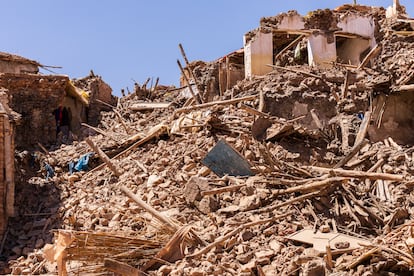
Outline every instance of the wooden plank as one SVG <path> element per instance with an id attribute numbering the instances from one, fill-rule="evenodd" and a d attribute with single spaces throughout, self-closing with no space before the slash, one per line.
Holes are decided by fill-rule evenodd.
<path id="1" fill-rule="evenodd" d="M 370 124 L 372 112 L 371 111 L 367 111 L 366 113 L 365 111 L 364 117 L 362 121 L 358 132 L 355 141 L 354 146 L 355 146 L 360 143 L 364 140 L 369 126 Z"/>
<path id="2" fill-rule="evenodd" d="M 414 84 L 409 84 L 411 85 L 401 85 L 398 89 L 397 87 L 397 91 L 404 92 L 414 92 Z"/>
<path id="3" fill-rule="evenodd" d="M 158 103 L 152 102 L 154 103 L 136 103 L 129 107 L 130 110 L 137 111 L 141 111 L 157 109 L 162 109 L 170 107 L 172 104 L 173 103 L 163 102 Z"/>
<path id="4" fill-rule="evenodd" d="M 142 275 L 140 270 L 133 267 L 127 264 L 113 259 L 108 258 L 104 258 L 104 266 L 109 270 L 116 273 L 120 274 L 124 276 L 137 276 Z"/>
<path id="5" fill-rule="evenodd" d="M 257 98 L 257 95 L 251 95 L 253 96 L 249 96 L 238 98 L 227 100 L 219 101 L 215 101 L 197 105 L 185 107 L 178 109 L 174 112 L 177 114 L 182 113 L 189 112 L 193 110 L 210 107 L 214 106 L 227 105 L 233 104 L 245 101 L 249 101 L 253 100 Z"/>
<path id="6" fill-rule="evenodd" d="M 250 168 L 251 167 L 247 160 L 224 140 L 220 140 L 213 148 L 205 157 L 201 162 L 208 167 L 215 173 L 222 178 L 224 175 L 237 176 L 250 176 L 255 175 Z"/>

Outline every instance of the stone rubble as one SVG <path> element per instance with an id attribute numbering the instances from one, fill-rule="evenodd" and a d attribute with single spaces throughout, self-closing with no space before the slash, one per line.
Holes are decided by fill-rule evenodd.
<path id="1" fill-rule="evenodd" d="M 264 93 L 263 97 L 231 105 L 218 105 L 181 113 L 177 112 L 187 100 L 177 91 L 152 94 L 151 100 L 155 102 L 174 102 L 169 108 L 138 112 L 130 110 L 130 106 L 142 100 L 133 94 L 120 98 L 114 110 L 101 113 L 100 133 L 85 129 L 84 134 L 109 156 L 122 174 L 118 177 L 106 166 L 97 167 L 102 163 L 97 153 L 89 161 L 89 170 L 68 174 L 68 164 L 93 150 L 81 139 L 62 145 L 49 153 L 21 151 L 16 154 L 16 201 L 19 207 L 17 216 L 10 219 L 8 230 L 1 244 L 2 272 L 14 275 L 49 274 L 58 272 L 57 263 L 45 259 L 45 247 L 56 244 L 58 236 L 69 232 L 76 241 L 68 244 L 66 268 L 70 275 L 86 273 L 110 274 L 105 258 L 115 259 L 136 269 L 142 269 L 165 249 L 164 262 L 154 262 L 145 272 L 149 275 L 377 275 L 411 275 L 414 265 L 413 247 L 414 182 L 412 177 L 414 162 L 414 147 L 396 142 L 391 137 L 377 141 L 364 141 L 358 151 L 351 154 L 363 120 L 357 115 L 369 110 L 371 95 L 384 92 L 384 84 L 389 91 L 412 82 L 412 37 L 401 37 L 388 28 L 383 34 L 381 54 L 374 59 L 371 68 L 353 69 L 354 79 L 349 88 L 349 97 L 343 97 L 342 88 L 348 69 L 339 65 L 331 69 L 319 69 L 302 66 L 289 67 L 295 71 L 275 70 L 265 76 L 241 81 L 219 100 L 223 100 Z M 224 139 L 249 162 L 256 175 L 250 177 L 218 176 L 200 162 L 220 139 Z M 294 241 L 291 235 L 310 228 L 319 233 L 340 233 L 366 240 L 369 244 L 353 249 L 347 241 L 327 245 L 332 248 L 321 252 L 307 242 Z M 175 233 L 164 223 L 142 208 L 121 191 L 121 187 L 127 188 L 179 228 Z M 300 106 L 305 104 L 314 111 L 320 120 L 330 122 L 320 128 L 313 114 L 301 114 Z M 54 168 L 55 176 L 47 180 L 41 165 L 46 162 Z M 169 253 L 178 253 L 174 242 L 179 241 L 183 256 L 174 261 Z M 134 143 L 144 139 L 155 128 L 159 133 L 134 148 Z M 181 240 L 175 236 L 187 226 L 192 228 Z M 256 124 L 262 139 L 256 139 L 251 129 Z M 127 238 L 138 244 L 128 249 L 124 243 Z M 269 127 L 258 126 L 259 117 L 269 123 Z M 170 132 L 175 121 L 182 122 L 174 133 Z M 319 11 L 309 17 L 320 17 L 328 11 Z M 101 239 L 93 240 L 96 233 L 102 233 Z M 209 244 L 215 246 L 200 255 Z M 88 233 L 93 242 L 87 247 Z M 342 133 L 347 124 L 348 135 Z M 195 235 L 203 242 L 197 244 Z M 125 128 L 116 113 L 121 115 Z M 218 189 L 232 188 L 223 192 Z"/>

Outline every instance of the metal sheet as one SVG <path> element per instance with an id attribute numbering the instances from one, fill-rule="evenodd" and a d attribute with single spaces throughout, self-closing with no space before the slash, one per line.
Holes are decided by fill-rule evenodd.
<path id="1" fill-rule="evenodd" d="M 220 140 L 213 148 L 205 157 L 201 162 L 219 176 L 221 177 L 225 175 L 234 176 L 253 176 L 254 174 L 250 168 L 250 164 L 243 157 L 243 156 L 234 149 L 226 142 L 224 140 Z"/>

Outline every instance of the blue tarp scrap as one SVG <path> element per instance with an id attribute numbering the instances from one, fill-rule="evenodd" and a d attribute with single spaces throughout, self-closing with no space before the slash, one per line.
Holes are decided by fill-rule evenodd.
<path id="1" fill-rule="evenodd" d="M 88 164 L 90 157 L 91 157 L 95 154 L 93 152 L 91 153 L 87 153 L 80 157 L 80 158 L 75 165 L 74 162 L 70 162 L 69 165 L 69 171 L 71 175 L 75 169 L 76 172 L 77 171 L 87 171 L 88 169 Z"/>

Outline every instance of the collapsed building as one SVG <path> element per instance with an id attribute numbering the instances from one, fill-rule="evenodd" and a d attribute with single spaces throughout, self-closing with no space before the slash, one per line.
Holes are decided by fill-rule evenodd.
<path id="1" fill-rule="evenodd" d="M 359 83 L 362 68 L 373 68 L 384 67 L 374 59 L 389 42 L 384 36 L 393 33 L 410 35 L 411 25 L 404 8 L 396 0 L 390 9 L 353 5 L 345 5 L 333 10 L 319 10 L 310 12 L 305 16 L 299 15 L 295 10 L 275 16 L 262 18 L 258 28 L 249 32 L 244 35 L 244 48 L 229 54 L 211 63 L 195 62 L 190 66 L 199 80 L 199 89 L 208 101 L 237 86 L 237 82 L 268 74 L 275 70 L 282 70 L 287 66 L 305 66 L 325 70 L 322 74 L 327 76 L 334 82 L 335 75 L 344 73 L 347 79 L 345 87 L 338 93 L 345 97 L 341 100 L 335 92 L 335 100 L 328 95 L 332 94 L 327 90 L 324 98 L 317 101 L 304 100 L 312 88 L 305 82 L 298 83 L 298 87 L 292 91 L 283 91 L 283 84 L 268 88 L 269 91 L 280 90 L 280 94 L 288 94 L 284 99 L 273 100 L 264 93 L 265 103 L 263 111 L 278 116 L 289 114 L 293 117 L 306 116 L 300 121 L 308 123 L 310 127 L 317 128 L 309 112 L 314 109 L 319 110 L 322 124 L 327 125 L 337 112 L 335 107 L 342 105 L 352 97 L 354 108 L 347 113 L 356 115 L 370 107 L 372 119 L 378 125 L 369 127 L 370 136 L 374 142 L 391 135 L 400 143 L 413 143 L 411 134 L 402 132 L 395 133 L 400 126 L 408 130 L 413 124 L 410 105 L 412 101 L 410 94 L 403 92 L 410 90 L 411 78 L 402 72 L 403 76 L 398 80 L 392 80 L 387 71 L 382 72 L 381 76 L 374 76 L 363 84 Z M 382 28 L 384 21 L 395 22 L 386 28 Z M 315 87 L 320 93 L 322 76 Z M 181 77 L 181 85 L 185 86 L 187 82 Z M 365 98 L 355 101 L 358 94 Z M 326 89 L 333 90 L 328 85 Z M 344 69 L 339 73 L 338 68 Z M 396 112 L 402 110 L 406 112 Z"/>
<path id="2" fill-rule="evenodd" d="M 20 274 L 58 273 L 62 275 L 88 273 L 141 275 L 375 275 L 380 274 L 411 275 L 414 267 L 414 238 L 413 229 L 414 203 L 413 177 L 414 155 L 411 108 L 414 78 L 412 21 L 405 13 L 404 9 L 396 0 L 390 9 L 347 4 L 334 10 L 317 10 L 303 17 L 294 11 L 261 20 L 260 27 L 244 35 L 245 47 L 212 62 L 197 61 L 189 64 L 182 77 L 183 88 L 164 87 L 160 90 L 138 87 L 134 93 L 120 98 L 114 110 L 100 113 L 101 121 L 95 129 L 98 135 L 43 153 L 58 174 L 48 179 L 24 164 L 24 153 L 17 154 L 17 174 L 22 183 L 15 201 L 27 203 L 16 210 L 19 216 L 9 222 L 9 230 L 3 241 L 8 263 L 0 263 L 5 273 Z M 91 151 L 99 157 L 90 158 L 90 169 L 70 172 L 67 165 L 74 160 L 83 160 Z M 101 87 L 92 73 L 89 77 L 72 81 L 81 91 Z M 96 98 L 97 104 L 110 99 L 107 87 L 102 84 L 105 96 Z"/>
<path id="3" fill-rule="evenodd" d="M 81 135 L 81 123 L 90 123 L 95 125 L 99 122 L 100 110 L 108 110 L 109 107 L 95 101 L 97 99 L 108 105 L 113 104 L 114 98 L 111 94 L 112 91 L 108 85 L 102 81 L 100 77 L 92 76 L 88 77 L 93 85 L 89 86 L 76 87 L 67 76 L 57 75 L 47 75 L 39 74 L 39 68 L 44 66 L 37 62 L 20 56 L 1 52 L 0 57 L 0 89 L 1 93 L 0 118 L 0 168 L 2 172 L 0 179 L 1 198 L 0 203 L 0 234 L 6 230 L 8 217 L 15 215 L 14 206 L 15 189 L 14 178 L 14 156 L 15 148 L 21 150 L 32 150 L 51 146 L 58 142 L 58 123 L 54 114 L 59 107 L 68 111 L 68 124 L 69 132 L 74 135 Z"/>

